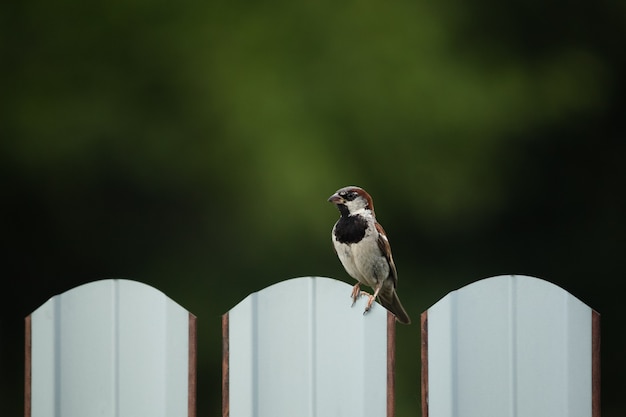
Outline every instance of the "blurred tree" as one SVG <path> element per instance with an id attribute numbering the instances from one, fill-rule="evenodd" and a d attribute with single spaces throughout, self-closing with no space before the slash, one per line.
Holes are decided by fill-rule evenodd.
<path id="1" fill-rule="evenodd" d="M 199 317 L 200 357 L 198 416 L 219 414 L 219 316 L 248 294 L 278 280 L 304 275 L 324 275 L 347 279 L 332 252 L 328 234 L 337 214 L 324 200 L 344 184 L 362 185 L 372 193 L 396 252 L 402 296 L 415 316 L 451 290 L 473 280 L 501 273 L 528 273 L 556 282 L 604 314 L 604 408 L 607 416 L 624 414 L 619 395 L 625 387 L 619 376 L 626 368 L 620 354 L 626 346 L 621 330 L 626 323 L 617 292 L 624 248 L 624 109 L 624 5 L 610 0 L 592 4 L 553 2 L 446 1 L 437 5 L 404 1 L 391 4 L 266 2 L 261 4 L 234 2 L 47 2 L 28 0 L 0 5 L 0 137 L 0 168 L 4 182 L 3 246 L 5 274 L 12 281 L 7 295 L 16 305 L 2 304 L 1 353 L 2 414 L 20 414 L 22 319 L 51 296 L 84 282 L 106 277 L 130 277 L 156 286 Z M 398 330 L 398 415 L 413 415 L 418 408 L 419 330 L 413 327 Z"/>

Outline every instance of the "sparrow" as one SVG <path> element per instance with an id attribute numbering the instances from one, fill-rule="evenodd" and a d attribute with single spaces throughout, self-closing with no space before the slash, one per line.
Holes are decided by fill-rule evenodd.
<path id="1" fill-rule="evenodd" d="M 381 305 L 394 314 L 400 323 L 407 324 L 411 322 L 397 295 L 396 290 L 398 279 L 389 241 L 383 228 L 376 220 L 372 198 L 364 189 L 354 186 L 348 186 L 340 189 L 327 200 L 337 206 L 341 216 L 332 229 L 332 240 L 336 253 L 347 273 L 353 278 L 358 280 L 351 293 L 353 305 L 362 294 L 369 298 L 363 314 L 367 313 L 377 297 Z M 374 289 L 374 293 L 370 294 L 360 289 L 361 283 Z"/>

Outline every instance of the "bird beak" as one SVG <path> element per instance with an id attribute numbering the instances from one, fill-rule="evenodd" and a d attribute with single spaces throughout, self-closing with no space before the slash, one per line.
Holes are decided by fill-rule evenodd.
<path id="1" fill-rule="evenodd" d="M 346 201 L 336 193 L 329 197 L 328 201 L 334 204 L 342 204 Z"/>

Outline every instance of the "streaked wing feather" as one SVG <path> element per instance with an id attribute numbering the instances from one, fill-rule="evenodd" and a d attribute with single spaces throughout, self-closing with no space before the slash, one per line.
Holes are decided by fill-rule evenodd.
<path id="1" fill-rule="evenodd" d="M 379 223 L 375 223 L 375 227 L 379 234 L 377 241 L 379 247 L 381 251 L 385 256 L 389 264 L 390 268 L 390 274 L 394 284 L 394 287 L 397 287 L 398 280 L 396 267 L 392 256 L 390 244 L 387 238 L 386 239 L 386 234 L 383 228 Z"/>

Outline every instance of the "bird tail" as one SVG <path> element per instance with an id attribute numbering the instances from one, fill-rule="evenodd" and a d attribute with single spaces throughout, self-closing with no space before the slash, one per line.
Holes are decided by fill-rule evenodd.
<path id="1" fill-rule="evenodd" d="M 394 289 L 388 294 L 379 294 L 380 304 L 396 316 L 396 318 L 400 323 L 405 324 L 410 324 L 411 322 L 410 318 L 401 303 Z"/>

